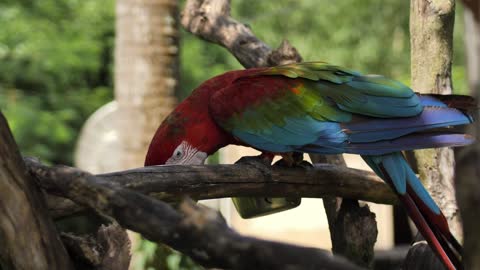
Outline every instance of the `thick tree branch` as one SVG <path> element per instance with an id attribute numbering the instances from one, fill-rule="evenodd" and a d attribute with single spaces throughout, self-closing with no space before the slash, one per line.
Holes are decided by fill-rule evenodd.
<path id="1" fill-rule="evenodd" d="M 188 200 L 182 202 L 179 208 L 180 214 L 167 204 L 123 187 L 117 183 L 111 182 L 104 177 L 97 177 L 74 168 L 59 166 L 50 168 L 30 159 L 29 164 L 31 169 L 35 174 L 40 186 L 70 199 L 75 202 L 93 209 L 104 215 L 112 217 L 123 227 L 140 233 L 148 239 L 166 244 L 190 256 L 198 262 L 207 267 L 218 267 L 232 269 L 360 269 L 343 259 L 330 256 L 327 252 L 312 248 L 307 248 L 241 236 L 227 226 L 221 215 L 207 208 L 198 206 Z M 146 168 L 147 171 L 153 168 Z"/>
<path id="2" fill-rule="evenodd" d="M 354 169 L 337 167 L 325 164 L 319 164 L 310 169 L 296 169 L 271 166 L 227 165 L 189 166 L 156 166 L 116 173 L 105 174 L 98 176 L 142 192 L 148 193 L 162 199 L 170 199 L 177 198 L 182 195 L 188 195 L 196 199 L 206 199 L 239 196 L 285 196 L 320 197 L 331 194 L 344 197 L 353 198 L 380 203 L 396 203 L 396 197 L 382 180 L 372 173 Z"/>
<path id="3" fill-rule="evenodd" d="M 107 181 L 142 193 L 159 199 L 172 202 L 183 196 L 189 196 L 195 199 L 208 199 L 239 196 L 271 196 L 275 197 L 284 196 L 295 196 L 319 198 L 330 195 L 387 204 L 393 204 L 397 202 L 396 197 L 387 185 L 378 177 L 372 173 L 360 170 L 324 164 L 318 164 L 310 169 L 295 169 L 272 166 L 226 165 L 184 166 L 155 166 L 98 175 L 98 177 Z M 75 213 L 81 209 L 78 205 L 55 197 L 49 197 L 51 209 L 56 217 L 60 217 Z M 30 159 L 26 159 L 27 167 L 34 175 L 38 175 L 36 163 Z M 46 190 L 50 193 L 56 194 L 56 186 L 47 186 Z"/>
<path id="4" fill-rule="evenodd" d="M 42 198 L 40 190 L 35 186 L 24 165 L 17 147 L 3 115 L 0 111 L 0 241 L 1 245 L 0 252 L 0 268 L 7 269 L 37 269 L 42 270 L 57 269 L 62 270 L 73 269 L 72 265 L 65 249 L 62 244 L 48 213 L 45 203 Z"/>

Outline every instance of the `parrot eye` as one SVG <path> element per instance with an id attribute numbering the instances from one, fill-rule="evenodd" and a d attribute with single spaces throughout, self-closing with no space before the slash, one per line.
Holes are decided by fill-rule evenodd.
<path id="1" fill-rule="evenodd" d="M 183 156 L 183 149 L 179 147 L 179 148 L 176 149 L 173 154 L 172 157 L 173 158 L 178 160 L 179 159 Z"/>
<path id="2" fill-rule="evenodd" d="M 170 157 L 170 158 L 164 163 L 168 165 L 189 164 L 203 164 L 207 156 L 206 153 L 197 150 L 186 142 L 187 141 L 183 141 L 180 145 L 177 146 Z"/>

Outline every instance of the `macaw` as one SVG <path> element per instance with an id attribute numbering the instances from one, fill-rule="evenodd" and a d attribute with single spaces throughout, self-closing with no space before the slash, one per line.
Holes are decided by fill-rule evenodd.
<path id="1" fill-rule="evenodd" d="M 377 75 L 368 75 L 322 62 L 305 62 L 273 67 L 255 68 L 228 72 L 208 80 L 195 89 L 163 122 L 155 133 L 146 156 L 145 165 L 180 164 L 203 164 L 207 157 L 226 145 L 233 144 L 252 147 L 263 152 L 263 158 L 281 154 L 287 161 L 290 153 L 340 154 L 345 153 L 360 154 L 373 171 L 392 187 L 421 233 L 448 269 L 461 268 L 461 246 L 451 233 L 445 216 L 423 186 L 400 152 L 406 150 L 452 146 L 463 146 L 473 142 L 473 137 L 451 130 L 452 126 L 470 124 L 473 120 L 467 110 L 476 106 L 475 100 L 469 96 L 449 95 L 429 95 L 419 94 L 400 82 Z"/>

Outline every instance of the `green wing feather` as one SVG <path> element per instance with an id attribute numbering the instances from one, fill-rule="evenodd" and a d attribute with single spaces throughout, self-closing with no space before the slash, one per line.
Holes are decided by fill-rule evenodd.
<path id="1" fill-rule="evenodd" d="M 330 110 L 329 106 L 325 106 L 325 99 L 333 100 L 339 108 L 348 112 L 377 117 L 407 117 L 416 115 L 420 113 L 422 109 L 420 102 L 413 91 L 407 86 L 397 81 L 389 79 L 379 75 L 362 75 L 361 73 L 322 62 L 303 62 L 269 68 L 263 71 L 258 73 L 258 75 L 280 75 L 294 79 L 305 79 L 302 94 L 298 98 L 303 99 L 302 102 L 307 104 L 316 103 L 313 111 L 317 116 L 323 113 L 329 114 L 329 112 L 338 113 L 337 110 Z M 326 118 L 335 121 L 332 117 L 324 117 Z M 344 119 L 341 117 L 340 122 Z"/>
<path id="2" fill-rule="evenodd" d="M 423 110 L 418 98 L 410 88 L 398 82 L 376 75 L 363 75 L 357 72 L 320 62 L 305 62 L 263 69 L 239 78 L 230 85 L 216 92 L 211 99 L 210 106 L 212 115 L 223 128 L 252 145 L 272 151 L 288 151 L 287 146 L 298 145 L 305 145 L 321 139 L 328 145 L 338 145 L 347 139 L 339 123 L 352 121 L 353 114 L 384 118 L 397 117 L 407 117 L 417 115 Z"/>

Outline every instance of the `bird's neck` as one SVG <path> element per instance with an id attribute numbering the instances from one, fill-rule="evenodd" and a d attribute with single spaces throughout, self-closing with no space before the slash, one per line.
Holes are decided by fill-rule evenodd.
<path id="1" fill-rule="evenodd" d="M 174 113 L 177 113 L 179 121 L 183 122 L 186 140 L 197 149 L 210 155 L 214 153 L 219 149 L 229 144 L 233 143 L 234 139 L 231 135 L 223 130 L 214 120 L 210 115 L 208 102 L 210 95 L 209 91 L 205 89 L 207 91 L 197 91 L 179 105 Z"/>

